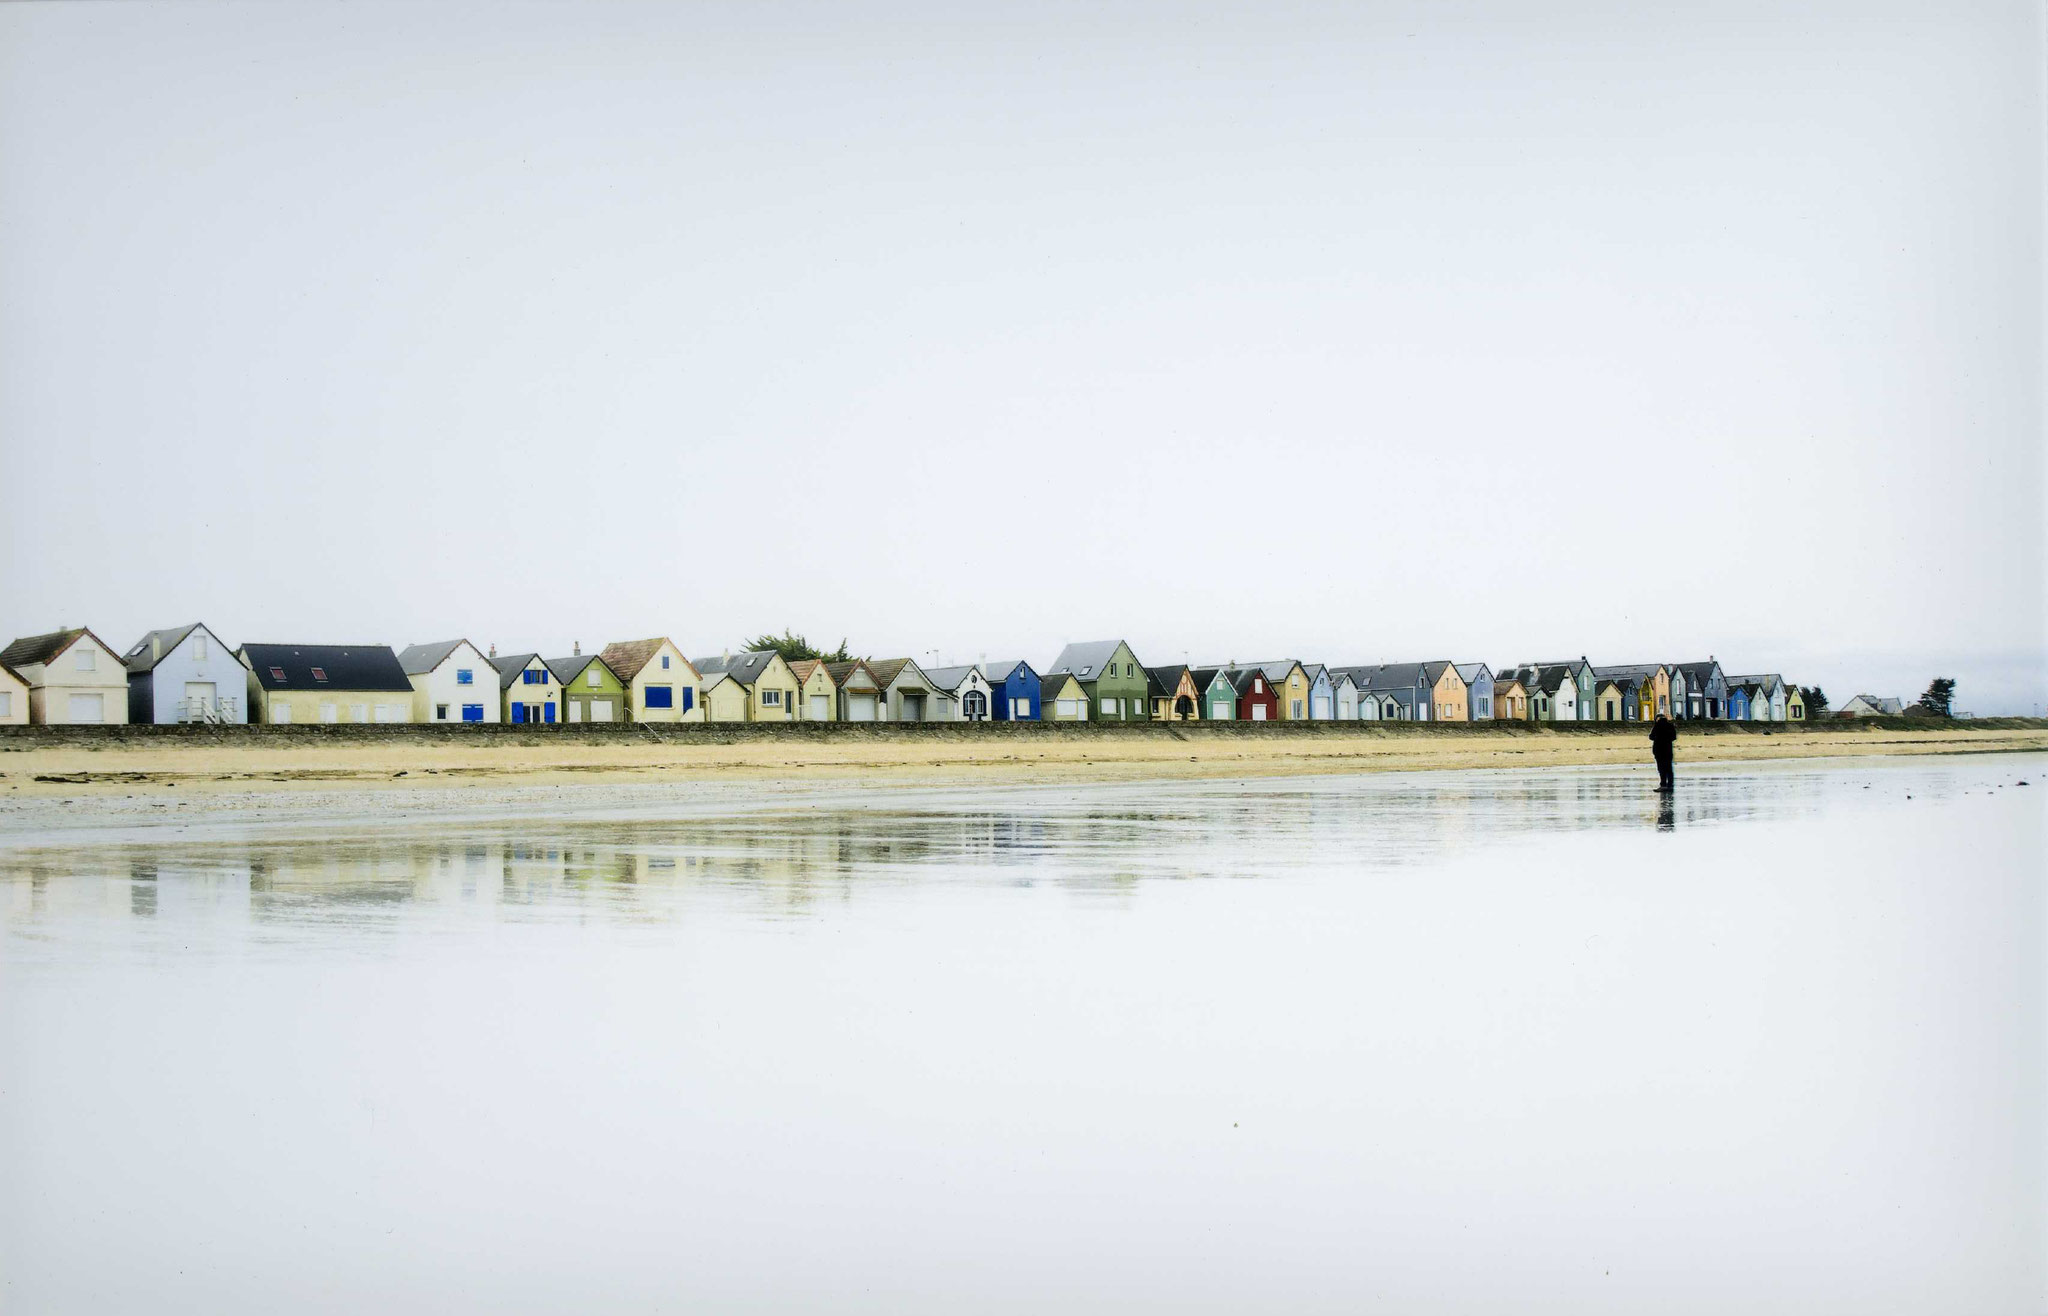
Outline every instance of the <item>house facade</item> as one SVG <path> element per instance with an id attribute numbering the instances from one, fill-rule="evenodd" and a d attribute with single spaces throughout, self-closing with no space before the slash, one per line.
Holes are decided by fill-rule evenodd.
<path id="1" fill-rule="evenodd" d="M 1494 700 L 1493 677 L 1490 668 L 1484 663 L 1456 664 L 1456 671 L 1466 685 L 1468 718 L 1473 721 L 1491 720 L 1494 715 Z"/>
<path id="2" fill-rule="evenodd" d="M 1218 667 L 1199 667 L 1190 669 L 1190 678 L 1200 694 L 1200 719 L 1207 721 L 1234 721 L 1239 697 L 1226 669 Z"/>
<path id="3" fill-rule="evenodd" d="M 1737 686 L 1744 687 L 1746 720 L 1780 722 L 1788 720 L 1790 691 L 1782 677 L 1774 673 L 1732 675 L 1725 677 L 1730 693 L 1731 709 L 1734 702 L 1734 692 Z"/>
<path id="4" fill-rule="evenodd" d="M 797 708 L 799 720 L 818 722 L 838 721 L 838 689 L 822 660 L 806 659 L 792 662 L 788 665 L 799 689 Z"/>
<path id="5" fill-rule="evenodd" d="M 0 664 L 12 669 L 27 691 L 25 698 L 29 723 L 54 725 L 126 724 L 129 710 L 128 671 L 119 654 L 86 628 L 80 627 L 16 639 L 0 651 Z"/>
<path id="6" fill-rule="evenodd" d="M 498 723 L 505 720 L 501 672 L 489 656 L 464 638 L 409 646 L 397 654 L 413 690 L 411 721 L 418 723 Z"/>
<path id="7" fill-rule="evenodd" d="M 1026 721 L 1039 720 L 1041 716 L 1041 680 L 1035 669 L 1025 660 L 1005 660 L 987 666 L 985 674 L 991 686 L 993 719 L 999 721 Z"/>
<path id="8" fill-rule="evenodd" d="M 298 724 L 370 723 L 411 724 L 415 688 L 391 648 L 383 645 L 353 645 L 244 644 L 237 653 L 248 674 L 248 707 L 250 720 L 275 725 Z M 490 698 L 495 698 L 495 685 L 485 685 Z M 485 673 L 496 674 L 486 663 Z"/>
<path id="9" fill-rule="evenodd" d="M 29 702 L 30 688 L 26 680 L 9 666 L 0 663 L 0 725 L 27 725 L 29 721 Z"/>
<path id="10" fill-rule="evenodd" d="M 1149 680 L 1130 647 L 1120 639 L 1067 645 L 1046 671 L 1047 675 L 1063 673 L 1073 675 L 1087 692 L 1090 702 L 1090 721 L 1149 721 Z"/>
<path id="11" fill-rule="evenodd" d="M 1047 674 L 1041 678 L 1041 721 L 1079 722 L 1088 721 L 1090 711 L 1088 690 L 1073 673 L 1058 672 Z"/>
<path id="12" fill-rule="evenodd" d="M 673 642 L 663 636 L 608 644 L 599 656 L 628 690 L 627 721 L 660 723 L 693 722 L 705 720 L 699 692 L 703 680 Z"/>
<path id="13" fill-rule="evenodd" d="M 1860 717 L 1901 716 L 1904 712 L 1904 703 L 1902 699 L 1857 694 L 1834 710 L 1837 717 Z"/>
<path id="14" fill-rule="evenodd" d="M 1787 720 L 1801 723 L 1806 720 L 1806 710 L 1804 698 L 1798 687 L 1788 685 L 1786 698 Z"/>
<path id="15" fill-rule="evenodd" d="M 151 631 L 131 647 L 124 659 L 128 688 L 127 719 L 131 724 L 172 724 L 190 722 L 241 724 L 247 721 L 247 674 L 231 651 L 201 622 Z"/>
<path id="16" fill-rule="evenodd" d="M 881 687 L 884 720 L 908 723 L 935 720 L 939 713 L 937 691 L 919 665 L 907 657 L 869 662 L 867 666 Z"/>
<path id="17" fill-rule="evenodd" d="M 924 674 L 937 693 L 936 713 L 931 720 L 950 721 L 990 721 L 992 700 L 990 683 L 977 665 L 970 664 L 931 669 Z"/>
<path id="18" fill-rule="evenodd" d="M 1229 668 L 1228 675 L 1236 696 L 1235 721 L 1279 721 L 1279 696 L 1262 666 Z"/>
<path id="19" fill-rule="evenodd" d="M 827 663 L 826 670 L 838 693 L 838 720 L 853 722 L 872 722 L 882 720 L 884 715 L 884 693 L 882 684 L 863 660 Z"/>
<path id="20" fill-rule="evenodd" d="M 501 702 L 500 713 L 504 722 L 517 725 L 551 725 L 557 721 L 563 698 L 562 687 L 556 674 L 549 664 L 536 653 L 491 656 L 492 669 L 497 676 Z"/>
<path id="21" fill-rule="evenodd" d="M 606 723 L 625 721 L 629 693 L 616 674 L 596 654 L 584 655 L 578 645 L 574 654 L 546 661 L 554 673 L 561 692 L 564 720 L 573 724 L 589 722 Z"/>
<path id="22" fill-rule="evenodd" d="M 1492 687 L 1495 718 L 1504 721 L 1530 721 L 1531 711 L 1528 687 L 1520 675 L 1511 670 L 1494 675 Z"/>
<path id="23" fill-rule="evenodd" d="M 1683 677 L 1683 704 L 1678 701 L 1674 689 L 1674 706 L 1680 710 L 1678 716 L 1691 720 L 1724 718 L 1726 714 L 1727 687 L 1725 675 L 1717 661 L 1710 657 L 1707 661 L 1675 664 L 1675 671 Z"/>
<path id="24" fill-rule="evenodd" d="M 773 649 L 692 659 L 690 664 L 704 682 L 705 716 L 712 721 L 797 721 L 797 706 L 803 688 L 785 659 Z M 714 676 L 724 676 L 728 681 L 715 683 L 723 688 L 713 698 Z"/>
<path id="25" fill-rule="evenodd" d="M 1429 686 L 1430 720 L 1446 722 L 1470 722 L 1470 692 L 1463 676 L 1455 663 L 1446 660 L 1422 664 Z"/>
<path id="26" fill-rule="evenodd" d="M 1201 719 L 1204 693 L 1193 677 L 1193 670 L 1184 664 L 1166 667 L 1146 669 L 1151 679 L 1151 718 L 1158 721 L 1195 721 Z"/>

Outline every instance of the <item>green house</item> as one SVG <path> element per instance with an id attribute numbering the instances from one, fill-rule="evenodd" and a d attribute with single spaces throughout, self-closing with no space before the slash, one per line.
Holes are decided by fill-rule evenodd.
<path id="1" fill-rule="evenodd" d="M 1237 692 L 1226 667 L 1197 669 L 1191 674 L 1202 693 L 1200 719 L 1222 721 L 1235 720 Z"/>
<path id="2" fill-rule="evenodd" d="M 625 686 L 600 656 L 580 654 L 580 650 L 570 657 L 543 660 L 561 685 L 566 723 L 630 721 L 630 700 Z"/>
<path id="3" fill-rule="evenodd" d="M 1082 685 L 1090 700 L 1090 719 L 1099 722 L 1149 722 L 1149 675 L 1126 643 L 1120 640 L 1112 640 L 1066 645 L 1052 665 L 1043 670 L 1048 674 L 1069 673 Z"/>

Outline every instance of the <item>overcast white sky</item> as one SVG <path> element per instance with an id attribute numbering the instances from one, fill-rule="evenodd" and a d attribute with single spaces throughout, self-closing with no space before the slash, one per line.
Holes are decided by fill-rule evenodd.
<path id="1" fill-rule="evenodd" d="M 2043 370 L 2043 23 L 2035 3 L 1123 5 L 0 5 L 0 632 L 86 622 L 111 643 L 201 617 L 231 642 L 470 639 L 523 649 L 668 633 L 696 654 L 784 625 L 873 654 L 1049 658 L 1064 641 L 1122 635 L 1150 662 L 1290 656 L 1333 662 L 1592 656 L 1596 663 L 1704 657 L 1829 688 L 1913 694 L 1937 671 L 1962 679 L 1961 708 L 2021 711 L 2048 699 Z"/>

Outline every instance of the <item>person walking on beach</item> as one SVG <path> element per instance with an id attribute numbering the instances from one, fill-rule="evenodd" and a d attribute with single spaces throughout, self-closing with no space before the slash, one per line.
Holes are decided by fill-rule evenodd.
<path id="1" fill-rule="evenodd" d="M 1659 791 L 1668 792 L 1674 789 L 1673 755 L 1676 733 L 1675 723 L 1666 715 L 1660 714 L 1654 720 L 1649 736 L 1659 775 Z"/>

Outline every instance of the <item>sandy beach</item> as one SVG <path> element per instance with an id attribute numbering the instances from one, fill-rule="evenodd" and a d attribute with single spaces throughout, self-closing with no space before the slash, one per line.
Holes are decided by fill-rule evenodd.
<path id="1" fill-rule="evenodd" d="M 1439 727 L 1333 734 L 1161 735 L 1157 727 L 1066 736 L 871 735 L 815 739 L 531 740 L 319 742 L 122 741 L 99 745 L 14 743 L 0 753 L 0 831 L 17 842 L 58 831 L 170 823 L 267 823 L 299 820 L 485 814 L 547 802 L 551 812 L 572 812 L 673 799 L 749 808 L 816 787 L 851 790 L 1240 778 L 1367 772 L 1558 768 L 1588 765 L 1650 765 L 1646 744 L 1635 729 L 1525 727 L 1460 730 Z M 1997 726 L 1698 729 L 1681 739 L 1679 765 L 1770 759 L 2048 750 L 2048 727 Z"/>

